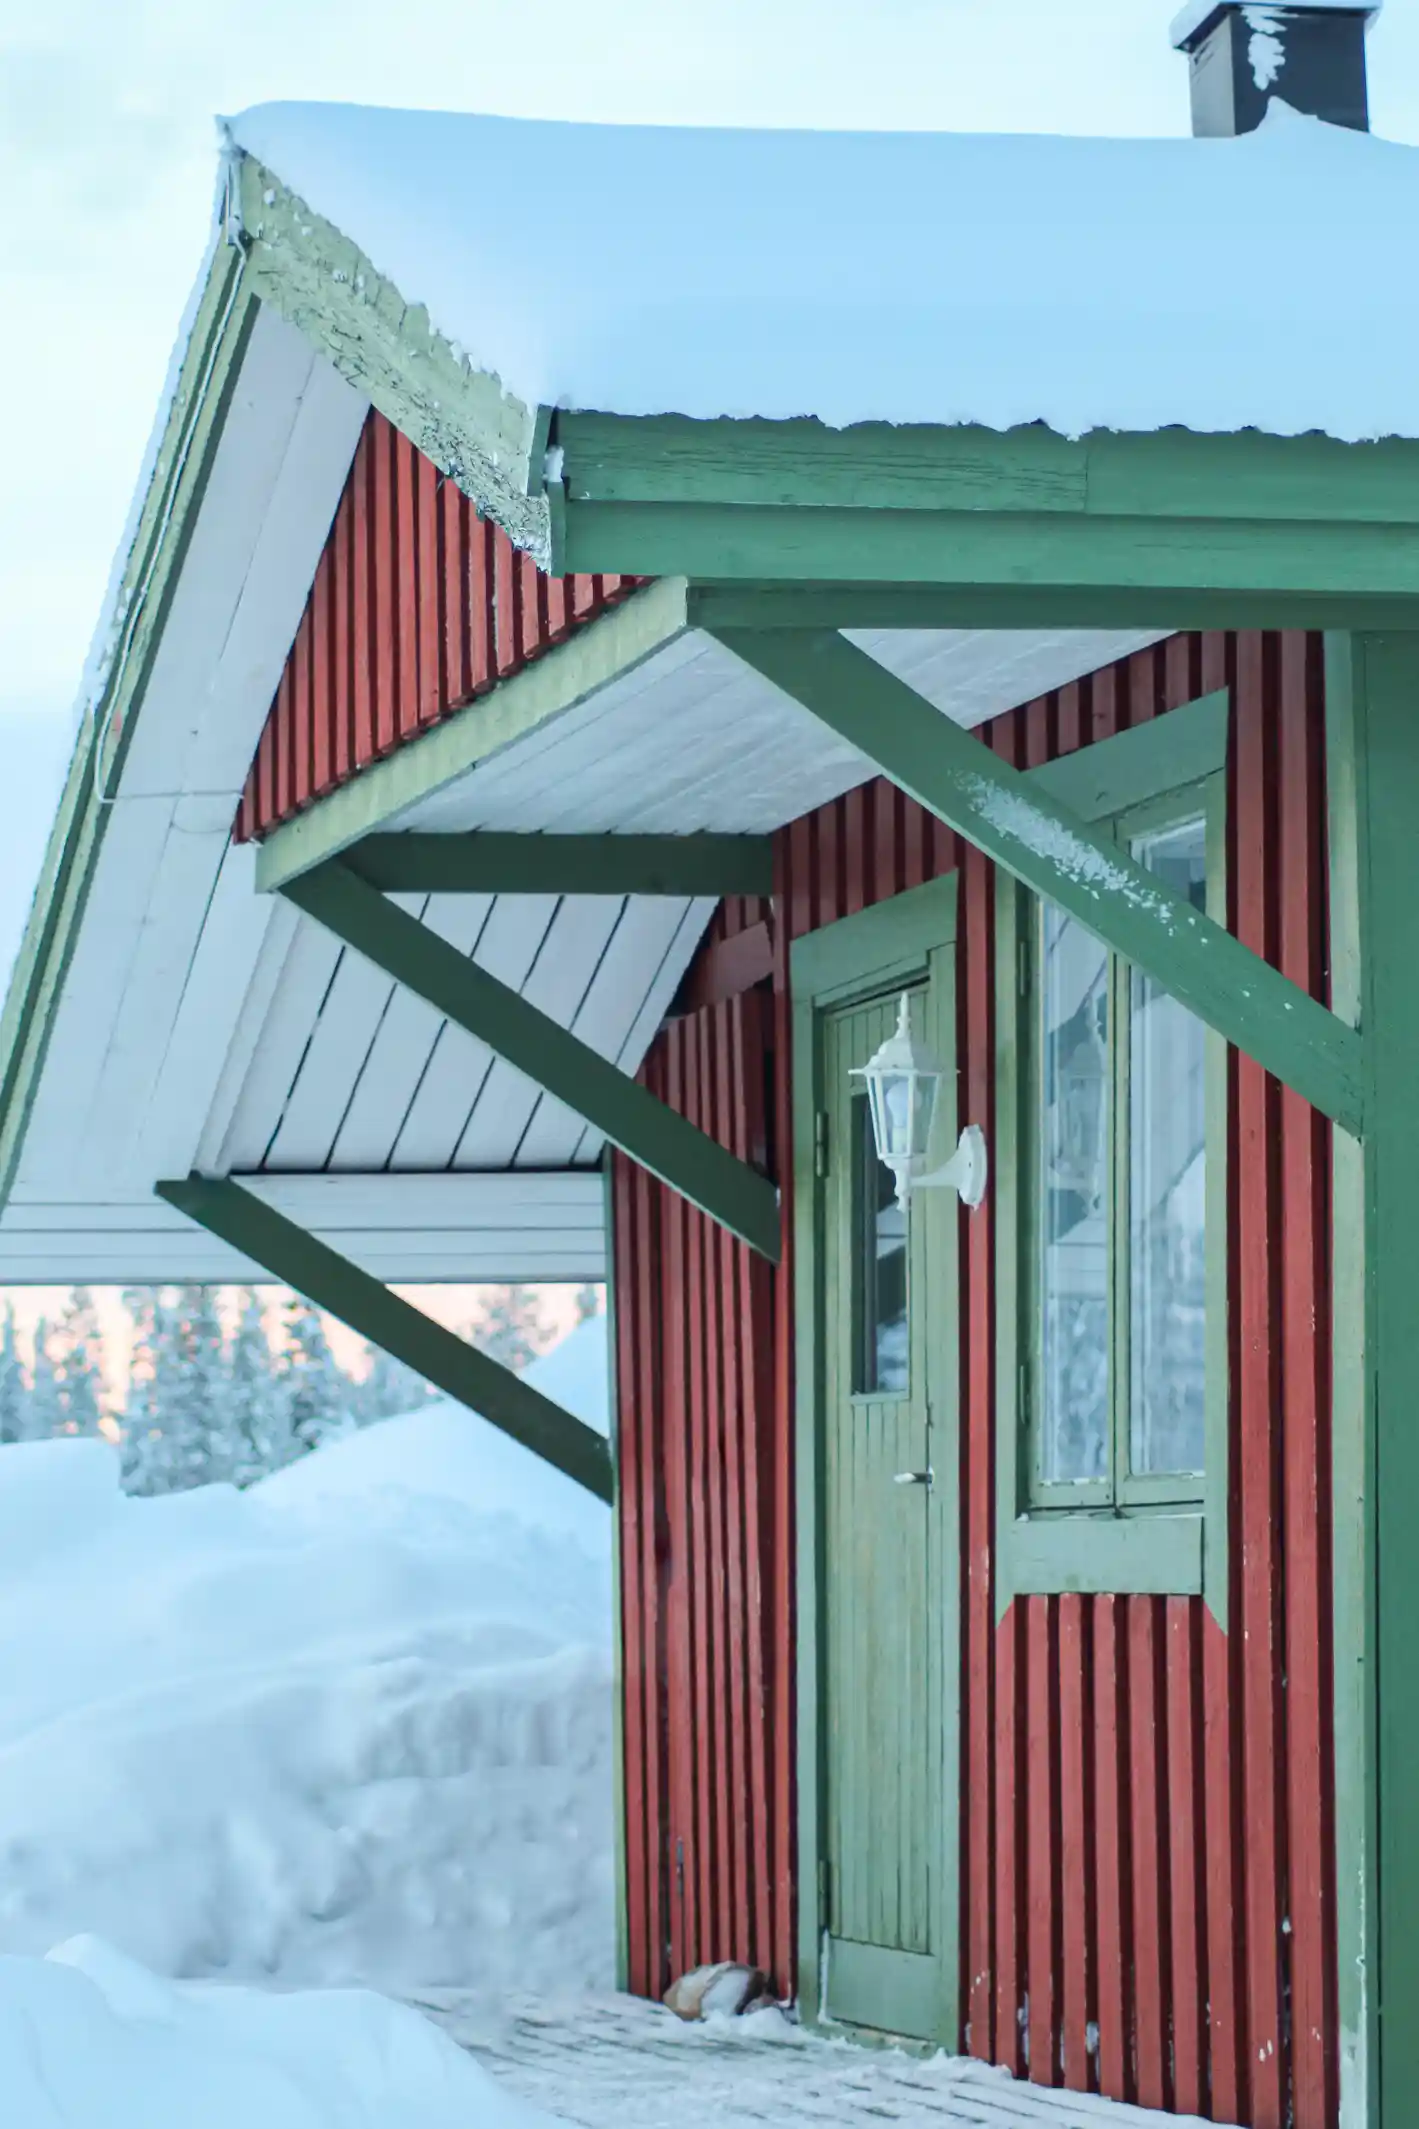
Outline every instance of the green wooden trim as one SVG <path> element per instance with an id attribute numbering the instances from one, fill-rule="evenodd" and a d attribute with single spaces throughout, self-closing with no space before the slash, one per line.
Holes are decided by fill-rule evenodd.
<path id="1" fill-rule="evenodd" d="M 1111 1487 L 1033 1487 L 1028 1483 L 1026 1387 L 1037 1335 L 1038 1310 L 1026 1257 L 1033 1247 L 1032 1042 L 1026 999 L 1034 996 L 1032 958 L 1024 951 L 1036 905 L 1019 885 L 999 880 L 996 901 L 996 1141 L 992 1153 L 996 1264 L 997 1388 L 996 1616 L 1001 1617 L 1016 1593 L 1057 1589 L 1203 1595 L 1220 1625 L 1227 1626 L 1229 1586 L 1228 1515 L 1230 1465 L 1227 1234 L 1227 1055 L 1225 1042 L 1210 1032 L 1206 1052 L 1207 1201 L 1205 1470 L 1201 1480 L 1118 1476 Z M 1208 912 L 1220 923 L 1226 912 L 1225 760 L 1228 695 L 1220 691 L 1075 755 L 1113 756 L 1096 774 L 1075 784 L 1091 809 L 1106 796 L 1119 798 L 1112 832 L 1122 836 L 1164 823 L 1197 794 L 1207 813 Z M 1145 1561 L 1148 1531 L 1159 1529 L 1157 1553 Z M 1164 727 L 1181 719 L 1184 731 L 1170 736 Z M 1116 1427 L 1126 1422 L 1126 1401 L 1116 1412 Z"/>
<path id="2" fill-rule="evenodd" d="M 586 503 L 567 510 L 566 567 L 577 571 L 756 580 L 951 585 L 963 589 L 1130 590 L 1151 592 L 1165 613 L 1172 595 L 1259 593 L 1329 599 L 1419 596 L 1419 527 L 1406 523 L 1219 520 L 1130 516 L 1025 515 L 869 508 L 755 509 L 732 505 Z"/>
<path id="3" fill-rule="evenodd" d="M 1225 767 L 1231 696 L 1225 687 L 1139 725 L 1024 772 L 1028 783 L 1085 822 L 1094 823 L 1125 812 L 1163 793 L 1197 783 Z"/>
<path id="4" fill-rule="evenodd" d="M 837 634 L 725 633 L 721 641 L 819 718 L 902 788 L 1014 876 L 1074 915 L 1111 948 L 1146 971 L 1207 1024 L 1356 1135 L 1361 1121 L 1361 1043 L 1357 1033 L 1215 922 L 1152 877 L 1126 853 L 1100 837 L 875 661 Z"/>
<path id="5" fill-rule="evenodd" d="M 398 1359 L 443 1392 L 466 1405 L 608 1504 L 614 1495 L 611 1450 L 605 1438 L 516 1375 L 390 1291 L 382 1283 L 231 1180 L 191 1176 L 185 1180 L 158 1182 L 155 1195 L 320 1307 Z"/>
<path id="6" fill-rule="evenodd" d="M 111 812 L 108 801 L 127 757 L 172 599 L 213 463 L 257 309 L 238 251 L 224 245 L 214 252 L 121 581 L 115 641 L 99 696 L 85 710 L 0 1020 L 0 1204 L 9 1195 L 48 1048 L 59 994 L 73 954 Z"/>
<path id="7" fill-rule="evenodd" d="M 775 1186 L 577 1037 L 363 881 L 337 859 L 288 883 L 283 892 L 295 905 L 564 1104 L 640 1164 L 773 1262 L 780 1256 L 780 1223 Z"/>
<path id="8" fill-rule="evenodd" d="M 819 1007 L 855 990 L 868 978 L 884 982 L 926 972 L 932 950 L 955 939 L 958 890 L 957 876 L 952 873 L 862 910 L 794 940 L 789 951 L 793 994 L 810 996 Z"/>
<path id="9" fill-rule="evenodd" d="M 1354 445 L 1313 434 L 1278 438 L 1255 431 L 1209 434 L 1173 429 L 1145 432 L 1095 431 L 1073 440 L 1037 423 L 1002 431 L 968 425 L 859 423 L 839 430 L 811 418 L 701 420 L 672 415 L 636 417 L 564 411 L 557 421 L 569 506 L 701 504 L 935 514 L 1148 518 L 1246 523 L 1248 533 L 1269 522 L 1419 526 L 1419 442 L 1400 438 Z"/>
<path id="10" fill-rule="evenodd" d="M 410 303 L 354 244 L 251 155 L 241 156 L 234 189 L 242 236 L 256 292 L 309 338 L 335 367 L 520 546 L 547 568 L 551 552 L 551 531 L 544 482 L 546 420 L 542 409 L 525 405 L 492 374 L 478 370 L 447 337 L 433 328 L 423 305 Z"/>
<path id="11" fill-rule="evenodd" d="M 878 629 L 1102 628 L 1171 630 L 1267 628 L 1361 628 L 1398 630 L 1419 628 L 1419 601 L 1413 598 L 1280 594 L 1275 591 L 1180 590 L 1118 585 L 1101 588 L 1005 584 L 946 586 L 912 583 L 761 584 L 748 579 L 744 584 L 692 582 L 687 600 L 690 624 L 714 633 L 724 629 Z"/>
<path id="12" fill-rule="evenodd" d="M 1204 1587 L 1204 1515 L 1196 1511 L 1119 1514 L 1081 1509 L 1054 1514 L 1022 1516 L 998 1533 L 1003 1543 L 1003 1569 L 1008 1575 L 1009 1593 L 1202 1594 Z M 997 1616 L 1005 1609 L 998 1601 Z"/>
<path id="13" fill-rule="evenodd" d="M 799 1896 L 796 1991 L 805 2024 L 824 2024 L 819 1993 L 824 1916 L 821 1877 L 826 1745 L 819 1696 L 819 1625 L 824 1595 L 819 1519 L 822 1479 L 823 1308 L 823 1181 L 817 1172 L 817 1115 L 823 1099 L 822 1014 L 898 982 L 929 978 L 930 1037 L 945 1055 L 954 1055 L 956 1006 L 954 976 L 958 883 L 954 873 L 863 910 L 792 942 L 791 961 L 793 1226 L 795 1383 L 796 1671 Z M 943 1755 L 947 1773 L 941 1824 L 941 1918 L 944 1961 L 959 1961 L 960 1555 L 941 1561 L 942 1617 L 948 1697 L 942 1720 Z M 938 1481 L 941 1526 L 959 1544 L 959 1475 L 954 1457 L 946 1456 Z M 949 1442 L 959 1441 L 958 1382 L 950 1371 L 933 1400 L 933 1419 Z M 955 1220 L 948 1217 L 948 1278 L 958 1291 L 960 1270 L 954 1263 Z"/>
<path id="14" fill-rule="evenodd" d="M 715 897 L 730 895 L 769 897 L 773 890 L 772 839 L 766 836 L 703 833 L 680 835 L 509 833 L 480 831 L 469 833 L 391 833 L 368 836 L 343 854 L 346 866 L 382 892 L 435 893 L 529 893 L 575 895 Z"/>
<path id="15" fill-rule="evenodd" d="M 818 1018 L 811 996 L 795 993 L 792 1000 L 792 1033 L 795 1506 L 795 1624 L 797 1847 L 798 1870 L 796 1995 L 802 2020 L 812 2026 L 820 2017 L 821 1956 L 825 1918 L 822 1879 L 826 1741 L 821 1731 L 819 1626 L 825 1594 L 817 1524 L 822 1482 L 821 1404 L 823 1369 L 819 1317 L 822 1183 L 816 1172 L 815 1145 L 823 1075 Z"/>
<path id="16" fill-rule="evenodd" d="M 603 1152 L 602 1162 L 606 1273 L 607 1410 L 613 1481 L 612 1524 L 613 1677 L 613 1798 L 615 1970 L 617 1990 L 629 1990 L 629 1912 L 626 1804 L 625 1684 L 624 1612 L 619 1393 L 617 1354 L 617 1283 L 619 1272 L 615 1247 L 613 1158 L 609 1148 Z"/>
<path id="17" fill-rule="evenodd" d="M 262 891 L 272 891 L 380 830 L 481 763 L 545 726 L 677 640 L 685 631 L 685 585 L 673 578 L 643 588 L 519 672 L 323 798 L 266 838 L 257 854 L 257 886 Z"/>
<path id="18" fill-rule="evenodd" d="M 1366 1255 L 1367 1150 L 1339 1133 L 1333 1138 L 1332 1280 L 1332 1407 L 1334 1724 L 1340 2118 L 1343 2129 L 1374 2129 L 1379 2122 L 1378 1901 L 1374 1879 L 1378 1851 L 1378 1741 L 1374 1396 L 1369 1374 Z M 1368 806 L 1364 729 L 1357 731 L 1366 674 L 1353 638 L 1336 633 L 1326 641 L 1326 711 L 1331 994 L 1334 1011 L 1356 1024 L 1362 1010 L 1362 829 Z"/>

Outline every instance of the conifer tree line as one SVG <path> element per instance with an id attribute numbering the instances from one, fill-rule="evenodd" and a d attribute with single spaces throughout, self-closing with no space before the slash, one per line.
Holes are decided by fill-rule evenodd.
<path id="1" fill-rule="evenodd" d="M 0 1444 L 105 1434 L 121 1443 L 124 1487 L 135 1494 L 159 1494 L 221 1481 L 244 1486 L 374 1420 L 415 1410 L 439 1394 L 403 1364 L 368 1346 L 355 1369 L 343 1367 L 333 1352 L 320 1313 L 298 1295 L 192 1285 L 125 1288 L 121 1297 L 132 1326 L 132 1360 L 126 1402 L 113 1396 L 101 1320 L 91 1289 L 76 1286 L 55 1318 L 37 1323 L 29 1365 L 22 1354 L 13 1301 L 7 1301 L 0 1327 Z M 518 1371 L 553 1341 L 536 1288 L 511 1285 L 482 1289 L 476 1314 L 465 1334 L 480 1349 Z M 584 1285 L 575 1295 L 578 1321 L 600 1312 L 601 1289 Z"/>

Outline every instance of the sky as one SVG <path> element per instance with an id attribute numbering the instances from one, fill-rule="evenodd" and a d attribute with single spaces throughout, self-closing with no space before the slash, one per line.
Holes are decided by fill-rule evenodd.
<path id="1" fill-rule="evenodd" d="M 1187 68 L 1165 34 L 1177 0 L 408 0 L 246 0 L 236 12 L 204 0 L 0 0 L 0 403 L 7 412 L 0 468 L 0 783 L 7 827 L 0 839 L 0 971 L 16 946 L 67 757 L 75 693 L 182 314 L 205 244 L 216 168 L 214 115 L 284 98 L 371 102 L 583 120 L 1156 135 L 1188 132 Z M 1419 143 L 1419 0 L 1390 0 L 1369 41 L 1375 131 Z M 488 174 L 490 207 L 527 217 L 529 270 L 551 270 L 558 246 L 596 241 L 570 199 L 541 197 L 535 168 Z"/>

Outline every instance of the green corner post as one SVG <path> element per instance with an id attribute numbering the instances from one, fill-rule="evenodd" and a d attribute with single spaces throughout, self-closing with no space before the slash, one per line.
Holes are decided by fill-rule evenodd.
<path id="1" fill-rule="evenodd" d="M 1419 1812 L 1415 1797 L 1419 1742 L 1419 1320 L 1413 1290 L 1419 1259 L 1419 896 L 1415 892 L 1415 823 L 1419 818 L 1419 632 L 1336 635 L 1327 642 L 1328 763 L 1331 813 L 1332 983 L 1335 1008 L 1364 1031 L 1366 1133 L 1358 1146 L 1336 1135 L 1334 1180 L 1334 1412 L 1337 1861 L 1342 2107 L 1344 2129 L 1407 2129 L 1419 2114 Z"/>

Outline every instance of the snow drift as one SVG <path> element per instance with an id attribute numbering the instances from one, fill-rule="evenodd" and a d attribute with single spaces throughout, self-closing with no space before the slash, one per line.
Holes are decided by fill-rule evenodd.
<path id="1" fill-rule="evenodd" d="M 0 2088 L 10 2129 L 271 2129 L 551 2129 L 555 2118 L 501 2091 L 471 2059 L 415 2013 L 360 1991 L 282 1994 L 161 1981 L 98 1940 L 79 1938 L 42 1961 L 0 1956 Z"/>
<path id="2" fill-rule="evenodd" d="M 16 1445 L 0 1458 L 0 1953 L 43 1955 L 59 1940 L 90 1931 L 164 1976 L 312 1986 L 368 1986 L 411 1997 L 427 1989 L 606 1985 L 613 1961 L 608 1515 L 467 1412 L 435 1407 L 337 1444 L 243 1495 L 223 1486 L 146 1500 L 121 1495 L 115 1453 L 100 1441 Z M 604 1418 L 604 1327 L 589 1323 L 558 1361 L 563 1375 L 582 1367 L 585 1416 Z"/>

